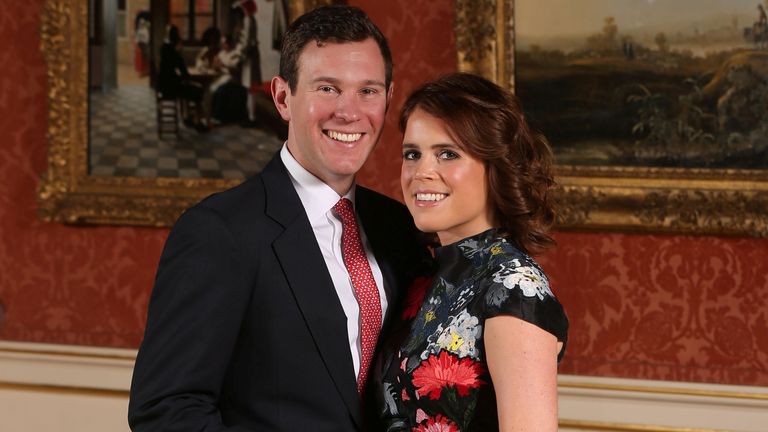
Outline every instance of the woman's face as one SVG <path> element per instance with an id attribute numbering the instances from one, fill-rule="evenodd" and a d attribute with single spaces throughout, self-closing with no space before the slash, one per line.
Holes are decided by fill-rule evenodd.
<path id="1" fill-rule="evenodd" d="M 401 184 L 406 204 L 414 218 L 416 224 L 419 229 L 426 232 L 436 232 L 443 246 L 492 228 L 492 214 L 489 204 L 484 163 L 471 156 L 451 137 L 444 122 L 426 113 L 420 109 L 415 109 L 407 121 L 402 148 L 403 152 L 403 161 L 401 173 Z"/>

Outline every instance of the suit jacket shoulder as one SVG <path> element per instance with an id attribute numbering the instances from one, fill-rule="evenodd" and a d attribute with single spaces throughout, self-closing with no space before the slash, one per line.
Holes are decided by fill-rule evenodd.
<path id="1" fill-rule="evenodd" d="M 210 209 L 221 215 L 224 218 L 231 221 L 235 221 L 237 216 L 242 214 L 245 217 L 253 216 L 254 213 L 264 213 L 266 193 L 265 192 L 263 182 L 259 174 L 248 179 L 242 183 L 229 189 L 212 194 L 200 201 L 195 207 L 202 207 Z"/>
<path id="2" fill-rule="evenodd" d="M 264 236 L 271 233 L 278 234 L 273 228 L 285 227 L 303 214 L 303 206 L 292 184 L 288 173 L 277 155 L 265 166 L 262 172 L 250 178 L 241 184 L 226 190 L 210 195 L 189 210 L 205 209 L 216 213 L 237 238 L 243 239 L 255 235 Z"/>

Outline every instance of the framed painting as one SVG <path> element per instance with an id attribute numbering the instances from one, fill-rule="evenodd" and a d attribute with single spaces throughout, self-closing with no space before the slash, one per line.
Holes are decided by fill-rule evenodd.
<path id="1" fill-rule="evenodd" d="M 230 187 L 259 171 L 282 144 L 286 128 L 274 109 L 267 86 L 279 63 L 279 39 L 290 19 L 331 0 L 139 0 L 117 1 L 93 0 L 46 0 L 42 9 L 41 49 L 48 68 L 49 91 L 48 166 L 38 189 L 39 215 L 43 220 L 70 223 L 170 226 L 182 211 L 208 194 Z M 175 57 L 188 67 L 183 88 L 169 86 L 162 73 Z"/>
<path id="2" fill-rule="evenodd" d="M 748 0 L 686 0 L 671 2 L 619 0 L 586 0 L 575 3 L 568 0 L 482 0 L 482 5 L 470 0 L 457 0 L 455 23 L 459 69 L 483 75 L 516 92 L 532 124 L 549 138 L 556 158 L 559 190 L 559 225 L 563 228 L 768 237 L 768 26 L 765 13 L 768 5 Z"/>

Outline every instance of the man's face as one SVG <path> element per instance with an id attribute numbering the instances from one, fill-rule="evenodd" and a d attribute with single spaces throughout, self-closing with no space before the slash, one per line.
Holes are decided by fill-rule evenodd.
<path id="1" fill-rule="evenodd" d="M 313 40 L 305 46 L 299 57 L 296 88 L 293 93 L 286 82 L 277 76 L 272 81 L 273 98 L 283 119 L 289 122 L 287 146 L 293 156 L 302 166 L 342 195 L 349 189 L 355 174 L 361 167 L 373 149 L 380 136 L 391 91 L 386 88 L 384 60 L 377 44 L 372 38 L 359 42 L 325 43 L 320 46 Z"/>

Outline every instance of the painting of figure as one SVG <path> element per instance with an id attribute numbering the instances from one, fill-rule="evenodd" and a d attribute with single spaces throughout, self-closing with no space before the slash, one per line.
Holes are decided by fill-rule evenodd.
<path id="1" fill-rule="evenodd" d="M 558 163 L 567 165 L 755 169 L 765 169 L 768 165 L 768 0 L 544 0 L 515 0 L 515 89 L 532 121 L 552 142 Z"/>
<path id="2" fill-rule="evenodd" d="M 278 71 L 281 37 L 287 26 L 287 0 L 89 0 L 89 17 L 91 24 L 89 35 L 89 175 L 103 177 L 146 177 L 195 178 L 241 180 L 258 172 L 285 140 L 287 129 L 271 101 L 270 80 Z"/>

